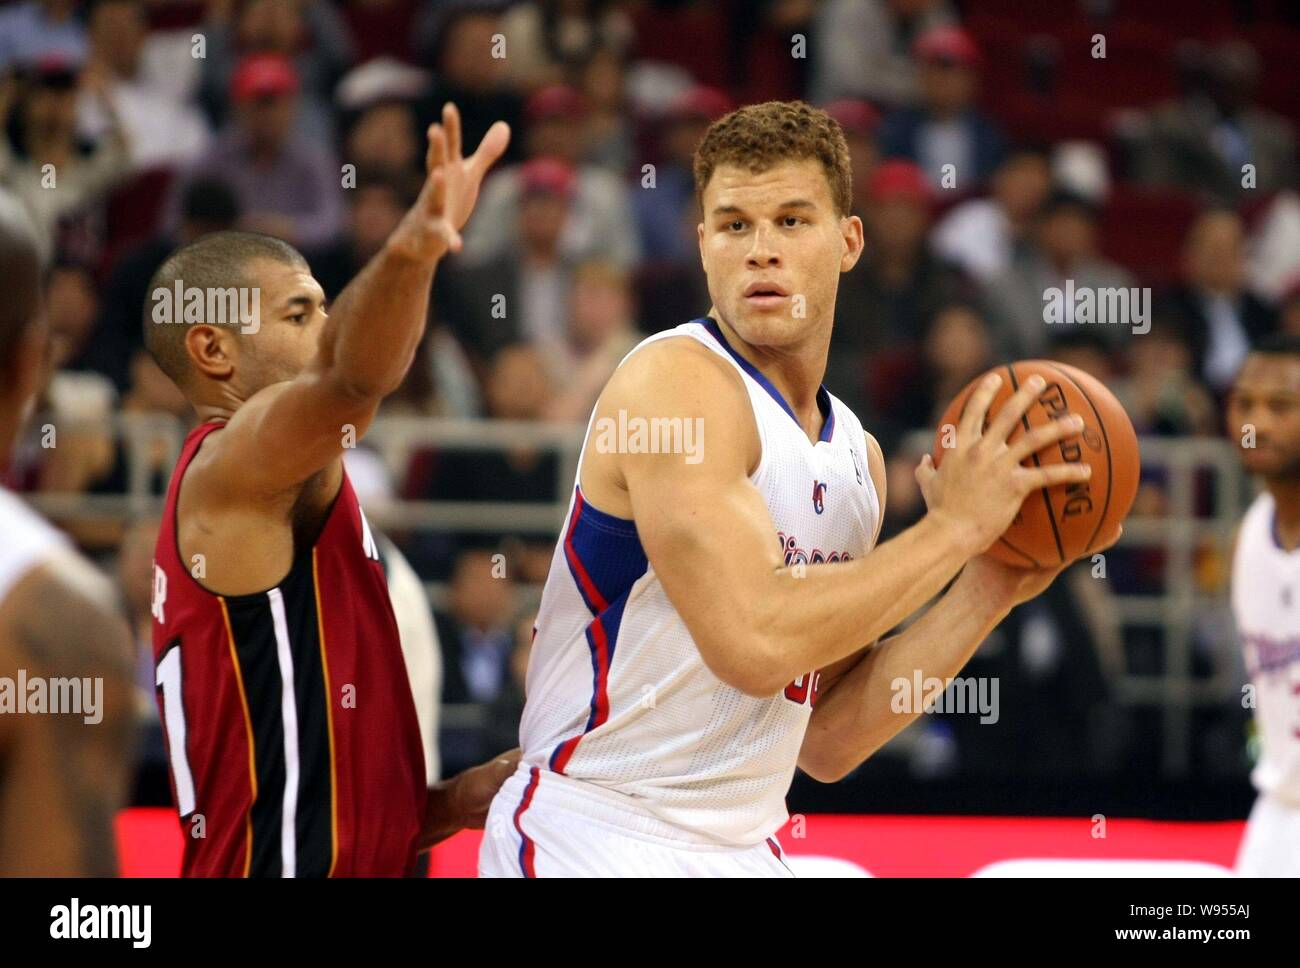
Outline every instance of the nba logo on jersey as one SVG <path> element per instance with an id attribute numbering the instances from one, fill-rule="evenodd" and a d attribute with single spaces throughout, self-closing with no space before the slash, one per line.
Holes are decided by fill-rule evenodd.
<path id="1" fill-rule="evenodd" d="M 812 495 L 814 510 L 819 515 L 823 514 L 824 510 L 824 500 L 828 485 L 824 482 L 814 481 L 813 495 Z"/>

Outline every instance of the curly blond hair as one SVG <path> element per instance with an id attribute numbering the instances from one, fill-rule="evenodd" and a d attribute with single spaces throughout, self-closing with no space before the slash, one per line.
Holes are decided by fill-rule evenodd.
<path id="1" fill-rule="evenodd" d="M 837 215 L 848 216 L 852 203 L 852 174 L 848 150 L 840 124 L 822 110 L 797 100 L 788 102 L 772 101 L 742 107 L 722 117 L 710 126 L 696 149 L 693 169 L 697 203 L 702 203 L 703 191 L 719 165 L 733 165 L 755 173 L 763 172 L 785 161 L 811 159 L 819 160 L 825 172 Z"/>

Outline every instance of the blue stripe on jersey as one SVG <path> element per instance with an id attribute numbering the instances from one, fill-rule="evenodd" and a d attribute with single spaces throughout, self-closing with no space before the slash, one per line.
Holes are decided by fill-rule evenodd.
<path id="1" fill-rule="evenodd" d="M 564 773 L 568 763 L 583 736 L 602 725 L 609 716 L 608 683 L 625 605 L 633 585 L 647 571 L 648 561 L 636 532 L 635 522 L 602 512 L 586 503 L 579 488 L 575 497 L 574 507 L 564 541 L 564 553 L 576 585 L 593 616 L 585 634 L 592 665 L 592 692 L 589 717 L 582 732 L 560 743 L 552 753 L 548 764 L 553 772 Z"/>
<path id="2" fill-rule="evenodd" d="M 766 376 L 733 348 L 723 335 L 715 320 L 705 317 L 693 321 L 703 325 L 710 334 L 754 380 L 761 385 L 798 425 L 798 419 L 787 402 Z M 832 439 L 835 423 L 833 407 L 827 390 L 822 383 L 817 392 L 818 406 L 824 417 L 824 422 L 818 442 L 827 442 Z"/>
<path id="3" fill-rule="evenodd" d="M 580 593 L 592 614 L 597 615 L 622 594 L 646 571 L 647 559 L 637 534 L 635 522 L 608 514 L 587 503 L 579 488 L 575 488 L 576 494 L 570 521 L 565 533 L 564 548 L 565 559 Z"/>

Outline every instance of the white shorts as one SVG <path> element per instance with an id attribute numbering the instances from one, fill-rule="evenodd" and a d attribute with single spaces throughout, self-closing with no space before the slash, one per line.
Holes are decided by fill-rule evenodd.
<path id="1" fill-rule="evenodd" d="M 1300 876 L 1300 807 L 1293 806 L 1267 794 L 1262 794 L 1257 799 L 1251 812 L 1239 850 L 1236 865 L 1237 875 L 1250 877 L 1280 877 Z"/>
<path id="2" fill-rule="evenodd" d="M 479 854 L 479 876 L 491 877 L 793 877 L 775 837 L 745 848 L 699 843 L 684 832 L 643 811 L 628 809 L 625 796 L 539 768 L 524 765 L 502 786 L 491 805 Z"/>

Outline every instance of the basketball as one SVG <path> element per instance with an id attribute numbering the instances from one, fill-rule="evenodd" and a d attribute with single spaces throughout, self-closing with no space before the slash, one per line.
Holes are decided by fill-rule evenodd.
<path id="1" fill-rule="evenodd" d="M 998 367 L 1004 379 L 988 410 L 990 418 L 1032 374 L 1041 374 L 1047 385 L 1007 440 L 1011 442 L 1030 429 L 1071 413 L 1083 416 L 1086 425 L 1078 436 L 1068 437 L 1027 458 L 1026 467 L 1081 461 L 1092 465 L 1093 475 L 1089 481 L 1056 485 L 1027 496 L 1010 528 L 986 551 L 998 561 L 1021 568 L 1054 567 L 1090 552 L 1130 511 L 1137 489 L 1140 465 L 1139 447 L 1133 424 L 1117 398 L 1098 380 L 1077 368 L 1048 360 L 1024 360 Z M 947 449 L 953 446 L 957 423 L 974 389 L 987 373 L 970 382 L 947 407 L 939 423 L 933 453 L 934 464 L 938 468 Z"/>

